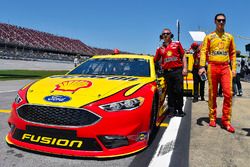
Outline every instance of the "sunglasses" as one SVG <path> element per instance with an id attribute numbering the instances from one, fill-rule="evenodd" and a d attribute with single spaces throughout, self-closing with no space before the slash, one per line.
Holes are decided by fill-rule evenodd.
<path id="1" fill-rule="evenodd" d="M 171 33 L 169 31 L 168 33 L 164 33 L 162 34 L 163 36 L 166 35 L 170 35 Z"/>
<path id="2" fill-rule="evenodd" d="M 225 23 L 227 21 L 224 19 L 217 19 L 215 20 L 219 23 Z"/>

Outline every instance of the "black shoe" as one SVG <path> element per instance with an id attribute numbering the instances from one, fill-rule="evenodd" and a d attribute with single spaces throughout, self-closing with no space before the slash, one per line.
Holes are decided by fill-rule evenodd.
<path id="1" fill-rule="evenodd" d="M 168 108 L 167 113 L 166 113 L 169 118 L 174 117 L 176 114 L 176 112 L 174 108 L 173 107 L 169 107 L 171 108 Z"/>
<path id="2" fill-rule="evenodd" d="M 194 103 L 198 102 L 198 98 L 194 98 L 193 100 L 193 104 Z"/>
<path id="3" fill-rule="evenodd" d="M 187 114 L 185 113 L 181 110 L 182 111 L 178 111 L 178 115 L 176 116 L 183 117 Z"/>
<path id="4" fill-rule="evenodd" d="M 173 113 L 174 116 L 177 116 L 178 114 L 177 110 L 176 112 L 175 110 Z"/>
<path id="5" fill-rule="evenodd" d="M 201 97 L 201 101 L 205 101 L 205 98 L 203 97 Z"/>

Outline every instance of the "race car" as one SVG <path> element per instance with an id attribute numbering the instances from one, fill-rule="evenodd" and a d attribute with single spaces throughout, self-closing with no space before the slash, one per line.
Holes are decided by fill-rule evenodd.
<path id="1" fill-rule="evenodd" d="M 184 76 L 183 85 L 184 92 L 184 96 L 192 97 L 194 93 L 194 88 L 193 90 L 194 86 L 193 75 L 192 73 L 194 61 L 193 56 L 193 54 L 187 53 L 185 55 L 187 59 L 187 68 L 188 72 L 187 76 Z"/>
<path id="2" fill-rule="evenodd" d="M 12 145 L 30 150 L 52 154 L 69 156 L 86 157 L 95 157 L 100 158 L 121 156 L 131 154 L 139 151 L 147 147 L 152 139 L 155 130 L 164 118 L 167 106 L 165 102 L 166 90 L 165 81 L 160 70 L 155 65 L 152 56 L 146 55 L 138 55 L 116 54 L 118 55 L 93 56 L 71 71 L 64 75 L 59 75 L 51 76 L 29 84 L 19 90 L 13 103 L 10 117 L 8 120 L 10 130 L 6 137 L 7 144 Z"/>

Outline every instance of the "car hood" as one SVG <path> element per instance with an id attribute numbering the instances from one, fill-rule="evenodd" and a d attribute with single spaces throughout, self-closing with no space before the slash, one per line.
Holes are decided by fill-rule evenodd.
<path id="1" fill-rule="evenodd" d="M 60 106 L 73 107 L 79 107 L 104 98 L 112 95 L 126 88 L 130 88 L 125 95 L 127 96 L 133 93 L 144 85 L 153 81 L 153 79 L 149 77 L 138 77 L 108 76 L 77 76 L 65 75 L 63 76 L 52 76 L 38 81 L 31 85 L 27 92 L 27 96 L 26 97 L 29 103 L 35 104 L 46 105 Z"/>

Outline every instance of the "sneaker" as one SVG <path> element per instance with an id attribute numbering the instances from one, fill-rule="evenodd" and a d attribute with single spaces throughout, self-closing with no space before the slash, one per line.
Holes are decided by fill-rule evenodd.
<path id="1" fill-rule="evenodd" d="M 216 121 L 212 121 L 212 119 L 209 123 L 209 126 L 214 127 L 216 127 Z"/>
<path id="2" fill-rule="evenodd" d="M 194 98 L 192 102 L 194 103 L 198 102 L 198 98 Z"/>
<path id="3" fill-rule="evenodd" d="M 222 128 L 227 130 L 227 131 L 231 133 L 235 133 L 235 131 L 234 127 L 230 124 L 224 125 L 226 124 L 222 124 Z"/>
<path id="4" fill-rule="evenodd" d="M 203 97 L 201 97 L 201 101 L 205 101 L 205 98 Z"/>

